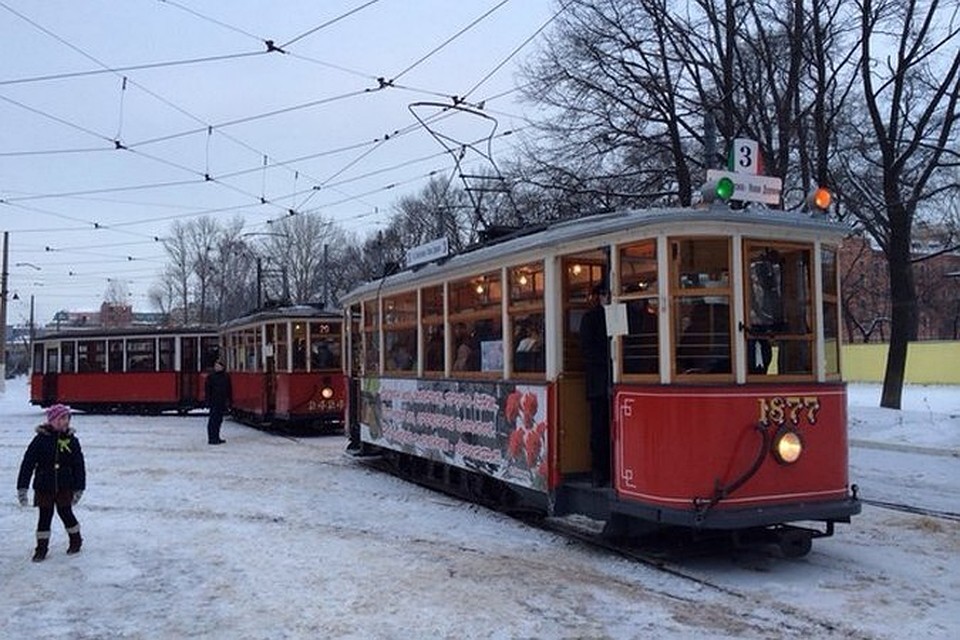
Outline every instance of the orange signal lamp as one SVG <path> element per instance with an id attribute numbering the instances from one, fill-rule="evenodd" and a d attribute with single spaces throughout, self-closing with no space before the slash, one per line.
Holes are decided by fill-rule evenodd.
<path id="1" fill-rule="evenodd" d="M 832 201 L 832 195 L 830 191 L 823 187 L 818 187 L 808 195 L 808 205 L 812 208 L 822 211 L 828 209 Z"/>

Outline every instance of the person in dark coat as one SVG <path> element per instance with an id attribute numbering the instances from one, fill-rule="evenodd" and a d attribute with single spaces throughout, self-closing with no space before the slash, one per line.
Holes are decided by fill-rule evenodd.
<path id="1" fill-rule="evenodd" d="M 208 444 L 216 445 L 226 443 L 220 436 L 220 430 L 224 415 L 229 410 L 232 400 L 232 392 L 230 379 L 224 368 L 223 362 L 218 359 L 214 364 L 214 372 L 208 375 L 205 384 L 205 395 L 206 403 L 209 409 L 209 416 L 207 426 Z"/>
<path id="2" fill-rule="evenodd" d="M 598 486 L 609 486 L 611 473 L 609 384 L 610 380 L 610 346 L 603 303 L 608 291 L 604 285 L 595 285 L 591 291 L 588 300 L 589 307 L 580 322 L 580 341 L 585 373 L 586 395 L 590 413 L 590 443 L 592 462 L 593 485 Z"/>
<path id="3" fill-rule="evenodd" d="M 34 505 L 40 509 L 36 533 L 37 545 L 32 559 L 35 563 L 44 560 L 48 551 L 53 515 L 55 510 L 66 529 L 69 539 L 68 555 L 80 552 L 82 542 L 79 523 L 71 508 L 80 501 L 86 485 L 85 462 L 80 443 L 70 425 L 70 408 L 61 404 L 55 404 L 46 409 L 46 422 L 36 427 L 36 434 L 25 452 L 20 468 L 17 481 L 19 504 L 25 508 L 28 504 L 28 487 L 33 476 Z"/>

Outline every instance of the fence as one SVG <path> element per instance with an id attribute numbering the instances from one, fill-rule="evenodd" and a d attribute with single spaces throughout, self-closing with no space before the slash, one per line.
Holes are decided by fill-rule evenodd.
<path id="1" fill-rule="evenodd" d="M 906 383 L 927 384 L 960 384 L 960 341 L 925 341 L 910 343 L 906 362 L 905 379 Z M 842 375 L 845 380 L 851 382 L 883 382 L 888 350 L 888 344 L 872 343 L 870 344 L 847 344 L 842 346 Z"/>

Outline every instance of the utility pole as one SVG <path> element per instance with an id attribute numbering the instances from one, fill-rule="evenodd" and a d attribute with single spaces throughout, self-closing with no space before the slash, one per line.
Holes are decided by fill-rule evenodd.
<path id="1" fill-rule="evenodd" d="M 0 348 L 0 393 L 5 392 L 6 370 L 7 330 L 7 309 L 8 287 L 8 250 L 9 232 L 5 231 L 3 234 L 3 245 L 2 272 L 0 272 L 0 335 L 2 335 L 2 348 Z"/>

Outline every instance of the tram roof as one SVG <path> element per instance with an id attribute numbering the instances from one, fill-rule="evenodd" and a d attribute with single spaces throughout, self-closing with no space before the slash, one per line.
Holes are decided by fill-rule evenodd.
<path id="1" fill-rule="evenodd" d="M 188 335 L 216 335 L 217 327 L 210 325 L 191 325 L 189 326 L 143 326 L 121 327 L 63 327 L 58 330 L 40 329 L 34 339 L 35 342 L 39 342 L 63 340 L 86 340 L 102 338 L 106 339 L 139 338 L 155 336 Z"/>
<path id="2" fill-rule="evenodd" d="M 714 228 L 720 225 L 730 224 L 742 227 L 797 233 L 809 237 L 838 238 L 850 232 L 849 227 L 821 216 L 814 216 L 807 213 L 777 210 L 749 206 L 742 209 L 732 209 L 725 205 L 715 203 L 709 207 L 689 208 L 663 208 L 617 211 L 547 224 L 534 230 L 478 246 L 434 262 L 407 268 L 395 274 L 359 285 L 340 299 L 341 304 L 349 304 L 385 288 L 403 287 L 415 282 L 447 279 L 456 272 L 467 271 L 492 263 L 512 264 L 532 260 L 532 254 L 556 253 L 558 247 L 597 238 L 605 242 L 619 234 L 649 227 L 652 236 L 660 229 L 682 228 L 686 233 L 695 233 L 698 227 Z"/>
<path id="3" fill-rule="evenodd" d="M 254 323 L 283 320 L 301 319 L 325 319 L 338 320 L 342 317 L 338 310 L 331 310 L 319 305 L 300 304 L 260 309 L 238 318 L 223 323 L 222 328 L 227 329 Z"/>

